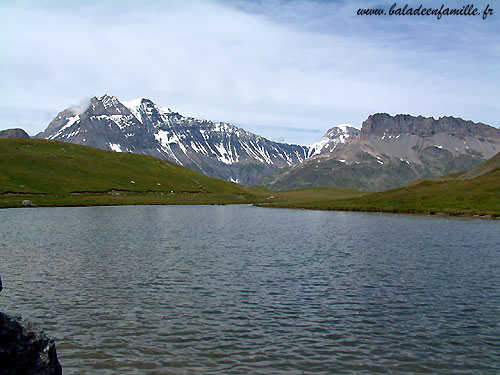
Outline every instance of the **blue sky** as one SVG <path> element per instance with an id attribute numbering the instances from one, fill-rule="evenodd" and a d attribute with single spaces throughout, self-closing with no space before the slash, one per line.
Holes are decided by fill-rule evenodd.
<path id="1" fill-rule="evenodd" d="M 368 115 L 379 112 L 402 113 L 437 117 L 451 115 L 496 126 L 500 126 L 500 3 L 491 2 L 495 13 L 484 20 L 480 17 L 445 17 L 438 21 L 435 17 L 356 16 L 357 9 L 371 7 L 389 8 L 395 1 L 275 1 L 271 0 L 253 1 L 15 1 L 3 0 L 0 4 L 0 128 L 21 127 L 33 135 L 43 130 L 58 112 L 93 96 L 109 93 L 124 101 L 143 96 L 188 116 L 232 123 L 270 139 L 311 145 L 333 126 L 347 122 L 359 128 Z M 408 5 L 461 7 L 468 2 L 422 0 Z M 481 12 L 488 2 L 480 0 L 473 3 Z"/>

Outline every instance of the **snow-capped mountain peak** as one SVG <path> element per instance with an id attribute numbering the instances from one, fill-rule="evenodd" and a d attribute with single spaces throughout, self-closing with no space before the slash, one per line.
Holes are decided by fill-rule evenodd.
<path id="1" fill-rule="evenodd" d="M 309 150 L 307 146 L 293 145 L 271 141 L 227 123 L 207 121 L 183 116 L 166 107 L 159 106 L 148 99 L 142 98 L 121 102 L 115 97 L 107 94 L 102 96 L 91 98 L 87 106 L 76 113 L 74 109 L 68 109 L 57 115 L 44 132 L 40 133 L 36 137 L 54 139 L 86 145 L 114 151 L 139 153 L 151 155 L 191 167 L 212 176 L 244 183 L 254 182 L 263 175 L 270 173 L 279 168 L 297 163 L 305 159 Z"/>
<path id="2" fill-rule="evenodd" d="M 341 124 L 336 127 L 338 128 L 344 132 L 345 133 L 347 133 L 349 128 L 355 128 L 352 125 L 348 124 Z"/>
<path id="3" fill-rule="evenodd" d="M 117 98 L 113 96 L 106 94 L 100 97 L 96 97 L 97 100 L 101 102 L 105 109 L 118 106 L 120 104 L 121 104 Z"/>
<path id="4" fill-rule="evenodd" d="M 348 124 L 342 124 L 328 130 L 326 134 L 318 141 L 311 145 L 309 149 L 308 158 L 325 153 L 331 152 L 340 144 L 346 143 L 347 139 L 357 137 L 359 134 L 360 130 Z"/>

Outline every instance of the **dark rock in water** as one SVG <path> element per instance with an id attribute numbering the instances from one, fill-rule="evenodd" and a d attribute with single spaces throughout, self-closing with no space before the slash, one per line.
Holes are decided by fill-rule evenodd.
<path id="1" fill-rule="evenodd" d="M 29 200 L 23 200 L 22 203 L 23 207 L 24 206 L 36 207 L 37 205 L 31 201 Z"/>
<path id="2" fill-rule="evenodd" d="M 14 317 L 0 312 L 0 374 L 46 375 L 51 375 L 62 374 L 62 368 L 58 360 L 54 341 L 49 337 L 33 325 L 20 317 Z"/>
<path id="3" fill-rule="evenodd" d="M 8 129 L 0 131 L 0 138 L 30 138 L 30 136 L 23 129 L 17 128 L 13 128 L 15 129 Z"/>

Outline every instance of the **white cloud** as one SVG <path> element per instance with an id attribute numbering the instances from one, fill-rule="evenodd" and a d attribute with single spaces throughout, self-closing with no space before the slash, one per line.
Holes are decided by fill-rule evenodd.
<path id="1" fill-rule="evenodd" d="M 316 141 L 321 135 L 316 130 L 347 122 L 357 126 L 371 113 L 380 112 L 432 115 L 454 115 L 498 125 L 499 78 L 498 74 L 499 36 L 498 20 L 457 20 L 361 18 L 354 15 L 355 8 L 371 2 L 282 2 L 264 1 L 251 8 L 248 2 L 95 2 L 88 3 L 36 2 L 6 3 L 0 6 L 0 40 L 5 47 L 0 59 L 0 127 L 23 126 L 32 134 L 42 130 L 49 121 L 39 113 L 57 112 L 90 96 L 108 93 L 127 101 L 141 95 L 187 115 L 238 124 L 261 135 L 306 144 Z"/>

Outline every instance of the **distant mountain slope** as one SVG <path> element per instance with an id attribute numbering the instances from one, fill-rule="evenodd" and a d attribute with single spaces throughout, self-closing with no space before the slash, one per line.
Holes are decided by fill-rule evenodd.
<path id="1" fill-rule="evenodd" d="M 486 174 L 490 174 L 491 176 L 496 175 L 500 175 L 500 152 L 493 157 L 487 161 L 481 164 L 476 168 L 461 175 L 458 179 L 470 179 L 478 177 Z"/>
<path id="2" fill-rule="evenodd" d="M 319 141 L 310 146 L 309 150 L 308 157 L 309 158 L 319 155 L 332 152 L 338 147 L 345 143 L 349 140 L 358 136 L 360 131 L 360 130 L 350 125 L 346 124 L 341 125 L 337 126 L 330 129 L 327 132 Z"/>
<path id="3" fill-rule="evenodd" d="M 30 138 L 30 136 L 22 129 L 18 128 L 14 128 L 12 129 L 8 129 L 0 131 L 0 138 Z"/>
<path id="4" fill-rule="evenodd" d="M 44 132 L 37 134 L 37 138 L 53 139 L 121 152 L 130 152 L 150 155 L 191 167 L 207 175 L 246 184 L 254 182 L 262 176 L 271 173 L 279 168 L 305 160 L 309 150 L 308 146 L 303 146 L 274 142 L 226 123 L 217 123 L 183 116 L 166 108 L 158 106 L 148 99 L 140 99 L 129 102 L 120 102 L 116 97 L 105 95 L 92 98 L 86 107 L 77 108 L 69 108 L 59 113 L 52 121 Z"/>
<path id="5" fill-rule="evenodd" d="M 437 119 L 402 115 L 375 114 L 370 116 L 363 124 L 359 136 L 350 138 L 330 152 L 315 156 L 300 163 L 283 169 L 269 176 L 263 178 L 260 182 L 266 186 L 275 189 L 291 189 L 320 186 L 342 186 L 371 191 L 379 191 L 402 186 L 418 179 L 429 178 L 460 171 L 470 170 L 500 151 L 500 130 L 487 125 L 450 117 Z"/>
<path id="6" fill-rule="evenodd" d="M 421 213 L 428 213 L 432 214 L 443 213 L 454 215 L 484 215 L 488 217 L 500 218 L 500 153 L 472 170 L 456 177 L 450 176 L 417 181 L 403 187 L 375 193 L 369 193 L 357 198 L 336 200 L 329 198 L 305 202 L 280 203 L 277 207 L 299 208 L 329 210 L 375 211 Z"/>
<path id="7" fill-rule="evenodd" d="M 0 192 L 65 194 L 84 191 L 97 192 L 104 192 L 112 190 L 128 190 L 138 192 L 158 191 L 170 193 L 171 191 L 201 193 L 211 192 L 220 193 L 243 193 L 245 187 L 229 182 L 209 177 L 184 166 L 149 156 L 130 153 L 116 153 L 79 145 L 50 140 L 28 139 L 0 139 Z"/>

